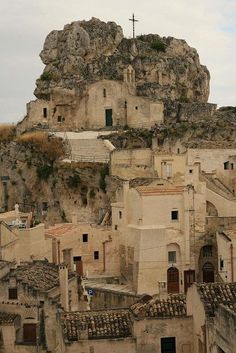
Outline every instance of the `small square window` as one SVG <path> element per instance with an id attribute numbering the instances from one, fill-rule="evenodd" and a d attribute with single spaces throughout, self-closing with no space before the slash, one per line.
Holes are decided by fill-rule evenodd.
<path id="1" fill-rule="evenodd" d="M 122 219 L 122 211 L 119 211 L 119 219 Z"/>
<path id="2" fill-rule="evenodd" d="M 117 224 L 116 226 L 115 224 L 114 229 L 117 230 L 118 228 Z"/>
<path id="3" fill-rule="evenodd" d="M 98 260 L 99 258 L 99 251 L 94 251 L 94 260 Z"/>
<path id="4" fill-rule="evenodd" d="M 83 242 L 88 242 L 88 234 L 83 234 Z"/>
<path id="5" fill-rule="evenodd" d="M 18 298 L 17 293 L 17 288 L 9 288 L 8 293 L 8 298 L 14 300 Z"/>
<path id="6" fill-rule="evenodd" d="M 193 172 L 193 170 L 191 169 L 189 169 L 189 173 L 192 174 Z"/>
<path id="7" fill-rule="evenodd" d="M 138 110 L 138 106 L 136 106 L 135 109 Z"/>
<path id="8" fill-rule="evenodd" d="M 171 263 L 176 263 L 176 251 L 169 251 L 168 254 L 168 262 Z"/>
<path id="9" fill-rule="evenodd" d="M 179 218 L 179 214 L 178 210 L 172 210 L 171 213 L 171 220 L 178 220 Z"/>

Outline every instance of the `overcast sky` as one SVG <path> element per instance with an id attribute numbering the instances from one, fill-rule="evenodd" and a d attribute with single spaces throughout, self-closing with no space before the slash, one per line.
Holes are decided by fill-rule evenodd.
<path id="1" fill-rule="evenodd" d="M 236 56 L 236 0 L 167 0 L 163 1 L 151 0 L 142 1 L 138 0 L 88 0 L 84 1 L 78 0 L 12 0 L 6 1 L 0 0 L 0 11 L 1 15 L 0 28 L 0 122 L 16 122 L 23 118 L 26 111 L 25 104 L 30 100 L 35 99 L 33 93 L 36 78 L 40 76 L 43 66 L 39 57 L 46 36 L 52 29 L 62 29 L 64 25 L 76 20 L 89 19 L 93 16 L 105 21 L 114 21 L 122 26 L 125 36 L 132 36 L 132 24 L 128 20 L 134 12 L 139 21 L 136 27 L 137 34 L 156 33 L 162 36 L 170 36 L 185 39 L 189 45 L 196 48 L 200 56 L 201 63 L 207 66 L 211 74 L 211 93 L 209 101 L 220 105 L 236 105 L 236 70 L 235 66 Z"/>

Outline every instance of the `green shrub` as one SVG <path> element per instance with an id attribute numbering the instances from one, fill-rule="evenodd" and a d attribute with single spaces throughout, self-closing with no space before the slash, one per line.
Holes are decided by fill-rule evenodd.
<path id="1" fill-rule="evenodd" d="M 161 40 L 157 39 L 151 43 L 150 46 L 153 49 L 159 52 L 165 52 L 166 48 L 166 46 Z"/>
<path id="2" fill-rule="evenodd" d="M 69 188 L 77 188 L 81 180 L 79 174 L 74 174 L 73 176 L 69 176 L 69 178 L 67 180 L 67 184 Z"/>
<path id="3" fill-rule="evenodd" d="M 43 81 L 51 81 L 53 78 L 53 74 L 48 71 L 45 71 L 45 73 L 44 71 L 42 75 L 41 73 L 40 80 Z"/>
<path id="4" fill-rule="evenodd" d="M 38 166 L 36 170 L 37 174 L 37 176 L 41 179 L 46 181 L 53 172 L 53 167 L 54 166 L 45 164 L 43 165 Z"/>
<path id="5" fill-rule="evenodd" d="M 104 191 L 105 193 L 106 189 L 106 176 L 109 175 L 109 168 L 107 164 L 100 172 L 100 178 L 99 183 L 100 189 Z"/>

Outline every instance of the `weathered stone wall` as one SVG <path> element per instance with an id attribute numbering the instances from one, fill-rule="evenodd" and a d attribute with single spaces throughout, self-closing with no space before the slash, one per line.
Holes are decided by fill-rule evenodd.
<path id="1" fill-rule="evenodd" d="M 193 334 L 193 323 L 191 317 L 177 317 L 179 318 L 163 319 L 145 319 L 137 321 L 134 321 L 134 334 L 137 338 L 137 353 L 146 353 L 161 352 L 161 338 L 168 337 L 175 337 L 176 341 L 176 352 L 190 353 L 194 353 L 192 340 Z"/>
<path id="2" fill-rule="evenodd" d="M 185 121 L 196 122 L 202 120 L 211 119 L 213 115 L 216 110 L 217 106 L 216 104 L 205 103 L 193 102 L 188 102 L 184 103 L 176 101 L 166 100 L 164 103 L 164 108 L 165 106 L 164 112 L 165 120 L 166 122 L 171 121 L 179 121 L 177 122 Z"/>
<path id="3" fill-rule="evenodd" d="M 137 177 L 141 177 L 150 178 L 154 176 L 152 157 L 152 151 L 149 149 L 134 149 L 130 150 L 116 150 L 112 152 L 111 157 L 111 176 L 118 176 L 124 179 L 133 179 Z"/>
<path id="4" fill-rule="evenodd" d="M 94 294 L 91 298 L 90 305 L 91 310 L 94 310 L 108 308 L 127 308 L 129 307 L 136 302 L 139 298 L 139 296 L 131 295 L 127 293 L 121 292 L 110 291 L 105 289 L 97 288 L 94 289 Z"/>

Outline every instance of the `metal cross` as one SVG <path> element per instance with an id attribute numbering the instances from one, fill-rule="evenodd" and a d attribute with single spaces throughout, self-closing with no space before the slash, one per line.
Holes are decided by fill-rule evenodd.
<path id="1" fill-rule="evenodd" d="M 134 15 L 133 13 L 132 19 L 128 19 L 133 22 L 133 38 L 135 38 L 135 22 L 138 22 L 137 18 L 136 20 Z"/>

